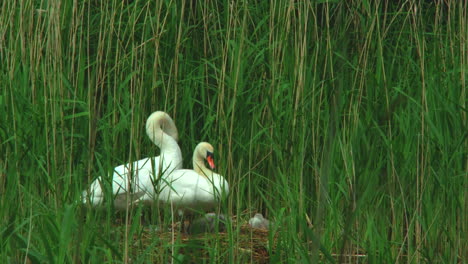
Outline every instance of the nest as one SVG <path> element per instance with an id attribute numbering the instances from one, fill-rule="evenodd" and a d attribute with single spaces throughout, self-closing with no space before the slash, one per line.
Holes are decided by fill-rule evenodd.
<path id="1" fill-rule="evenodd" d="M 214 231 L 209 233 L 189 234 L 180 231 L 180 222 L 161 230 L 150 226 L 145 227 L 134 233 L 128 238 L 131 227 L 123 224 L 116 224 L 115 229 L 117 237 L 121 242 L 123 248 L 128 247 L 128 252 L 129 260 L 136 259 L 143 257 L 150 260 L 154 263 L 170 263 L 172 258 L 176 259 L 175 263 L 197 263 L 212 262 L 213 258 L 218 263 L 224 263 L 234 261 L 239 261 L 247 263 L 269 263 L 270 257 L 269 252 L 274 249 L 270 245 L 275 239 L 269 235 L 269 230 L 251 228 L 246 221 L 242 224 L 237 223 L 236 217 L 232 217 L 230 230 Z"/>

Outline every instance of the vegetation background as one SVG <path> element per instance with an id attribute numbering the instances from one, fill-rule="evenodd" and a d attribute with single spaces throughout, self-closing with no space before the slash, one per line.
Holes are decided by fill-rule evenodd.
<path id="1" fill-rule="evenodd" d="M 336 262 L 383 263 L 465 263 L 468 255 L 467 186 L 467 118 L 466 97 L 468 54 L 467 1 L 339 1 L 186 1 L 5 0 L 0 3 L 0 138 L 0 263 L 84 263 L 244 262 L 299 263 Z M 210 235 L 188 242 L 173 235 L 168 243 L 162 235 L 151 235 L 147 225 L 140 223 L 141 207 L 127 212 L 119 224 L 110 207 L 103 211 L 88 210 L 78 202 L 81 191 L 98 175 L 108 175 L 114 166 L 159 153 L 143 132 L 146 119 L 155 110 L 168 111 L 178 126 L 185 167 L 191 167 L 191 153 L 199 141 L 210 141 L 215 147 L 219 173 L 226 176 L 232 191 L 222 211 L 236 219 L 223 236 Z M 246 244 L 253 245 L 254 234 L 241 232 L 241 227 L 256 211 L 275 221 L 263 246 L 267 253 L 264 260 L 254 257 L 255 250 L 245 250 Z M 153 209 L 147 219 L 154 225 L 170 224 L 170 215 Z"/>

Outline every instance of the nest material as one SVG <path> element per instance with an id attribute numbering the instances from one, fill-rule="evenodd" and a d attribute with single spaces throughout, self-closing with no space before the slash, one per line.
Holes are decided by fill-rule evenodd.
<path id="1" fill-rule="evenodd" d="M 269 263 L 269 237 L 268 230 L 252 228 L 246 223 L 239 226 L 234 216 L 232 220 L 232 231 L 227 230 L 218 232 L 194 234 L 192 235 L 180 232 L 180 223 L 177 223 L 173 226 L 164 230 L 157 230 L 153 227 L 145 227 L 138 232 L 132 235 L 132 239 L 128 244 L 130 254 L 135 258 L 140 257 L 144 254 L 150 254 L 149 258 L 154 258 L 157 263 L 159 260 L 167 258 L 168 255 L 177 258 L 183 258 L 183 263 L 202 263 L 214 257 L 217 258 L 217 262 L 229 262 L 230 258 L 248 263 Z M 125 240 L 125 225 L 118 225 L 116 230 L 123 243 Z M 237 234 L 232 236 L 228 233 Z"/>

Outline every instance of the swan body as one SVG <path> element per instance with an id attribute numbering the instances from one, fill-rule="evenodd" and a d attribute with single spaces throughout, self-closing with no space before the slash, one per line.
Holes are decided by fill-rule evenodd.
<path id="1" fill-rule="evenodd" d="M 227 218 L 222 214 L 218 215 L 214 213 L 208 213 L 203 216 L 194 220 L 190 225 L 187 231 L 188 234 L 213 233 L 216 232 L 222 232 L 226 230 L 226 226 Z"/>
<path id="2" fill-rule="evenodd" d="M 107 184 L 111 185 L 114 202 L 114 206 L 118 209 L 125 209 L 131 203 L 138 201 L 151 202 L 154 198 L 154 185 L 159 177 L 165 177 L 175 170 L 181 169 L 182 163 L 182 156 L 181 151 L 177 143 L 178 137 L 178 133 L 175 124 L 168 114 L 160 111 L 156 111 L 149 116 L 146 123 L 146 132 L 151 141 L 161 149 L 160 156 L 142 159 L 131 163 L 120 165 L 114 168 L 113 178 L 106 182 L 102 177 L 99 177 L 91 183 L 89 191 L 83 191 L 82 198 L 83 203 L 89 203 L 94 206 L 100 205 L 104 200 L 105 195 L 104 190 L 109 188 L 102 188 Z"/>
<path id="3" fill-rule="evenodd" d="M 160 186 L 159 201 L 164 204 L 172 204 L 178 210 L 179 215 L 183 215 L 186 210 L 196 210 L 207 211 L 214 208 L 220 201 L 224 197 L 229 193 L 229 187 L 228 183 L 223 176 L 215 173 L 205 166 L 204 161 L 206 159 L 212 169 L 215 167 L 213 159 L 213 149 L 212 145 L 206 142 L 200 142 L 194 150 L 193 159 L 193 164 L 194 170 L 185 169 L 177 170 L 164 179 Z"/>
<path id="4" fill-rule="evenodd" d="M 252 228 L 263 229 L 268 230 L 270 225 L 269 220 L 263 217 L 264 216 L 260 213 L 256 213 L 255 216 L 250 219 L 249 220 L 249 224 Z"/>

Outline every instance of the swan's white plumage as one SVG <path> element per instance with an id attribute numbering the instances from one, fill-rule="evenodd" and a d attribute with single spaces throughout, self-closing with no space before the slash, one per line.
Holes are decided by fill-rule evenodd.
<path id="1" fill-rule="evenodd" d="M 177 143 L 178 137 L 178 133 L 175 124 L 168 114 L 158 111 L 150 115 L 146 123 L 146 131 L 149 138 L 161 149 L 160 156 L 142 159 L 128 164 L 120 165 L 114 168 L 112 179 L 112 191 L 114 199 L 114 206 L 118 209 L 125 209 L 129 203 L 136 201 L 143 201 L 152 202 L 155 196 L 155 191 L 153 185 L 160 176 L 165 177 L 175 170 L 181 169 L 182 163 L 182 155 L 179 147 Z M 102 204 L 105 196 L 103 191 L 105 184 L 102 177 L 98 177 L 90 186 L 89 191 L 83 191 L 83 203 L 89 203 L 95 206 Z"/>
<path id="2" fill-rule="evenodd" d="M 260 213 L 256 213 L 255 216 L 250 219 L 249 220 L 249 225 L 253 228 L 261 229 L 265 229 L 268 230 L 270 225 L 270 223 L 268 219 L 264 218 L 262 214 Z"/>
<path id="3" fill-rule="evenodd" d="M 214 164 L 212 160 L 213 147 L 208 142 L 202 142 L 196 146 L 193 156 L 193 162 L 194 170 L 185 169 L 177 170 L 170 174 L 160 186 L 159 201 L 167 204 L 171 204 L 178 209 L 179 214 L 183 214 L 186 210 L 205 211 L 212 209 L 219 203 L 221 198 L 226 196 L 229 191 L 229 187 L 228 183 L 223 176 L 215 173 L 206 167 L 204 163 L 205 158 L 209 161 L 211 167 L 213 168 Z"/>

